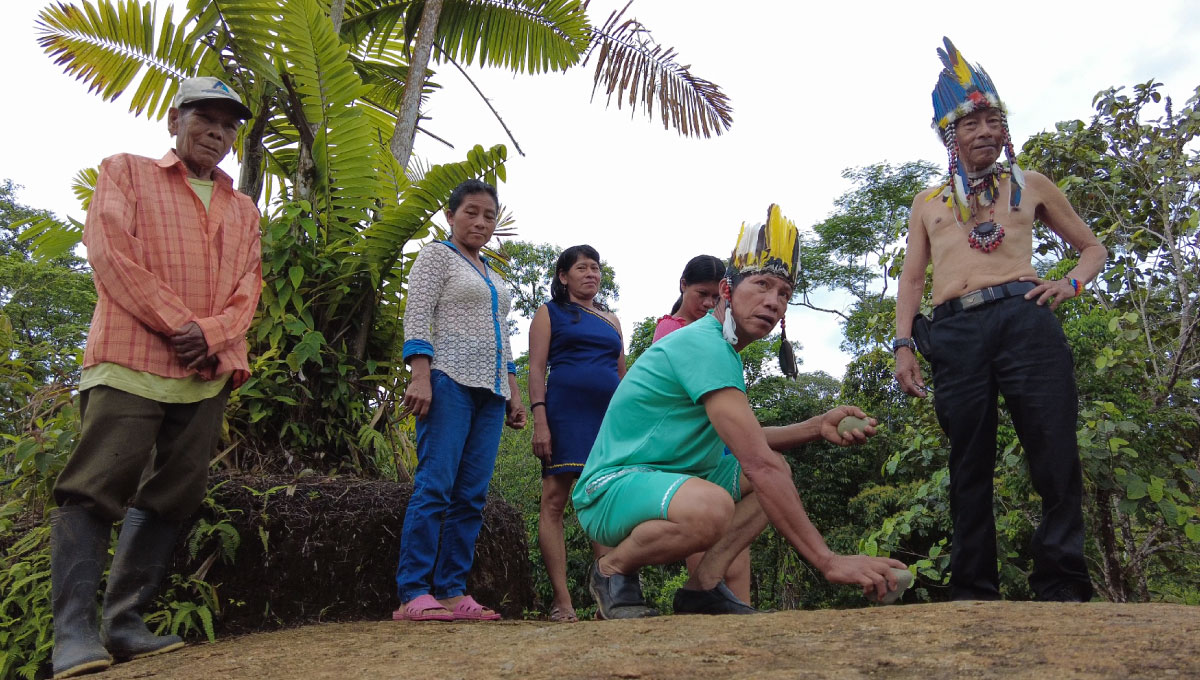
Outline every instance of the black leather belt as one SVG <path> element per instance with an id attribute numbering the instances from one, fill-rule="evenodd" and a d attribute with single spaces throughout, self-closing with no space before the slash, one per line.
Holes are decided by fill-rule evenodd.
<path id="1" fill-rule="evenodd" d="M 956 313 L 1009 297 L 1024 295 L 1035 288 L 1035 284 L 1031 282 L 1014 281 L 973 291 L 963 296 L 946 301 L 935 307 L 933 311 L 933 320 L 936 321 L 951 316 Z"/>

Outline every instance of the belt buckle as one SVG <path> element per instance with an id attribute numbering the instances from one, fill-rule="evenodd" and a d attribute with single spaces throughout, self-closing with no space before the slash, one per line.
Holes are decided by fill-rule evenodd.
<path id="1" fill-rule="evenodd" d="M 965 310 L 984 304 L 984 291 L 981 289 L 972 292 L 962 296 L 959 299 L 962 305 L 962 308 Z"/>

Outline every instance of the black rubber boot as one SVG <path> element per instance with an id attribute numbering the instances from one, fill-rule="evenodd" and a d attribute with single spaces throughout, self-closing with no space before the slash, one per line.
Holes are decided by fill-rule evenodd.
<path id="1" fill-rule="evenodd" d="M 114 661 L 101 642 L 98 625 L 97 598 L 99 583 L 107 557 L 111 524 L 80 506 L 68 506 L 51 510 L 51 570 L 54 637 L 52 660 L 54 678 L 64 678 L 105 670 Z"/>
<path id="2" fill-rule="evenodd" d="M 131 508 L 127 513 L 119 536 L 104 598 L 102 635 L 105 647 L 116 658 L 122 660 L 144 657 L 176 650 L 184 646 L 183 639 L 176 635 L 159 636 L 152 633 L 146 625 L 140 612 L 153 601 L 165 575 L 179 529 L 179 524 L 165 521 L 152 512 Z"/>

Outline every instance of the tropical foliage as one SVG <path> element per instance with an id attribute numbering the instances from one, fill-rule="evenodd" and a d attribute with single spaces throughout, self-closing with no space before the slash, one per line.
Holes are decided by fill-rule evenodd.
<path id="1" fill-rule="evenodd" d="M 447 235 L 435 222 L 454 186 L 471 177 L 494 183 L 505 181 L 506 146 L 472 146 L 460 161 L 429 167 L 410 156 L 414 134 L 427 133 L 418 108 L 440 88 L 424 64 L 472 64 L 534 74 L 576 67 L 590 49 L 599 49 L 596 68 L 625 78 L 610 91 L 658 104 L 666 122 L 682 134 L 707 136 L 723 132 L 731 122 L 729 103 L 716 87 L 676 63 L 674 50 L 658 48 L 644 26 L 618 12 L 599 28 L 588 19 L 586 3 L 570 0 L 331 0 L 196 0 L 168 4 L 161 14 L 154 3 L 135 0 L 82 0 L 49 4 L 38 16 L 38 42 L 62 69 L 105 100 L 125 98 L 131 112 L 161 121 L 184 77 L 216 75 L 234 88 L 255 114 L 238 134 L 239 189 L 262 204 L 263 286 L 261 305 L 249 333 L 253 378 L 233 395 L 227 415 L 228 446 L 213 463 L 241 468 L 363 473 L 403 479 L 412 465 L 411 422 L 395 403 L 408 375 L 397 362 L 412 244 Z M 82 262 L 71 253 L 83 230 L 80 221 L 12 207 L 10 183 L 0 196 L 3 221 L 0 328 L 3 416 L 4 489 L 0 490 L 0 545 L 13 547 L 0 565 L 6 600 L 0 604 L 5 633 L 0 636 L 0 670 L 34 676 L 49 652 L 45 526 L 39 526 L 53 480 L 70 450 L 78 427 L 74 401 L 78 352 L 93 292 Z M 176 581 L 152 623 L 166 629 L 211 635 L 216 593 L 200 577 Z M 82 169 L 74 185 L 85 211 L 96 180 L 96 169 Z M 227 539 L 226 532 L 198 525 L 198 535 Z M 511 214 L 506 212 L 501 231 L 510 235 Z"/>
<path id="2" fill-rule="evenodd" d="M 683 134 L 720 134 L 731 122 L 728 102 L 715 86 L 676 64 L 674 51 L 657 46 L 644 26 L 618 12 L 599 28 L 589 21 L 585 5 L 573 0 L 450 0 L 440 3 L 346 0 L 330 4 L 319 0 L 192 0 L 180 14 L 173 5 L 159 16 L 150 3 L 85 0 L 78 5 L 50 5 L 39 15 L 39 43 L 61 66 L 106 100 L 127 95 L 131 112 L 157 119 L 165 114 L 181 77 L 214 74 L 232 85 L 256 113 L 239 134 L 240 190 L 257 199 L 265 193 L 263 302 L 251 332 L 254 378 L 233 398 L 230 421 L 233 444 L 227 462 L 239 466 L 362 470 L 402 476 L 411 456 L 394 396 L 405 382 L 404 368 L 392 362 L 399 343 L 410 242 L 446 235 L 433 221 L 455 184 L 470 177 L 502 182 L 507 149 L 473 147 L 462 161 L 424 169 L 407 155 L 419 120 L 403 115 L 406 93 L 427 98 L 439 89 L 424 70 L 410 90 L 409 64 L 473 64 L 531 74 L 575 67 L 593 49 L 598 78 L 621 74 L 608 88 L 650 108 L 656 101 L 665 120 Z M 32 222 L 26 234 L 44 255 L 67 252 L 78 236 L 78 223 Z M 432 14 L 432 40 L 418 28 Z"/>

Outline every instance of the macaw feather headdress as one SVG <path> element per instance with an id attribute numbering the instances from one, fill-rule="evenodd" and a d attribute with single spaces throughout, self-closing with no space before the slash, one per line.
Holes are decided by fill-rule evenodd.
<path id="1" fill-rule="evenodd" d="M 981 109 L 996 108 L 1004 119 L 1005 151 L 1011 175 L 1010 205 L 1014 207 L 1020 204 L 1021 191 L 1025 185 L 1023 173 L 1016 162 L 1006 115 L 1007 111 L 989 75 L 979 64 L 970 65 L 949 39 L 944 37 L 945 49 L 939 48 L 937 52 L 944 66 L 932 94 L 934 114 L 933 127 L 949 151 L 949 178 L 941 196 L 962 221 L 969 220 L 971 215 L 968 199 L 969 195 L 984 192 L 985 203 L 991 200 L 997 189 L 996 182 L 972 182 L 958 157 L 956 134 L 956 122 L 963 117 Z"/>
<path id="2" fill-rule="evenodd" d="M 726 277 L 730 279 L 738 275 L 761 274 L 771 274 L 787 280 L 793 287 L 797 284 L 800 272 L 800 243 L 798 231 L 794 222 L 783 216 L 778 204 L 771 204 L 768 209 L 766 222 L 748 226 L 743 223 L 729 262 Z M 784 375 L 795 378 L 798 374 L 793 348 L 786 338 L 786 329 L 781 330 L 780 362 Z M 732 344 L 737 344 L 736 328 L 730 308 L 726 309 L 723 333 L 726 340 Z"/>
<path id="3" fill-rule="evenodd" d="M 793 221 L 785 218 L 777 204 L 771 204 L 768 209 L 766 224 L 760 223 L 748 227 L 743 223 L 729 263 L 729 275 L 767 273 L 786 279 L 794 286 L 799 278 L 799 242 L 798 231 Z"/>

